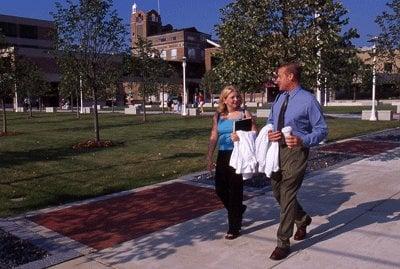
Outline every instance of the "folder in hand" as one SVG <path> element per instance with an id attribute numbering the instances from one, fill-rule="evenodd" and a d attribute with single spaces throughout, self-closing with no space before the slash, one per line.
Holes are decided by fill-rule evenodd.
<path id="1" fill-rule="evenodd" d="M 233 131 L 240 131 L 238 130 L 245 131 L 251 131 L 252 127 L 252 119 L 250 118 L 246 119 L 240 120 L 234 122 Z"/>

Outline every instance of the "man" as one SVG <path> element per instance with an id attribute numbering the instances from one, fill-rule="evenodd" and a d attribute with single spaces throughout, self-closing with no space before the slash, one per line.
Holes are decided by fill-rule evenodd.
<path id="1" fill-rule="evenodd" d="M 271 181 L 273 193 L 280 206 L 280 224 L 277 233 L 277 246 L 270 256 L 270 259 L 279 260 L 286 258 L 290 252 L 290 243 L 289 239 L 293 236 L 294 224 L 298 227 L 293 240 L 303 240 L 306 236 L 306 228 L 311 222 L 311 218 L 303 209 L 297 200 L 297 193 L 302 183 L 304 176 L 310 147 L 317 145 L 327 136 L 328 131 L 321 108 L 315 97 L 309 92 L 303 89 L 300 84 L 301 73 L 301 69 L 299 65 L 295 63 L 281 65 L 278 69 L 276 82 L 281 93 L 276 99 L 274 103 L 267 123 L 273 124 L 275 131 L 270 131 L 268 134 L 269 141 L 275 141 L 279 142 L 279 162 L 280 170 L 271 175 Z M 281 131 L 284 126 L 290 126 L 293 133 L 285 138 Z"/>

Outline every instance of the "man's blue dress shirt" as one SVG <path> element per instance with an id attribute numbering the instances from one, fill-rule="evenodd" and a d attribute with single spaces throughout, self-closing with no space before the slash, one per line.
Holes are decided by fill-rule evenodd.
<path id="1" fill-rule="evenodd" d="M 269 117 L 267 123 L 273 124 L 275 131 L 277 127 L 280 109 L 285 99 L 285 94 L 289 93 L 289 98 L 287 107 L 284 118 L 284 126 L 292 126 L 292 135 L 298 136 L 302 139 L 304 147 L 309 147 L 317 145 L 327 136 L 328 130 L 321 107 L 313 94 L 301 88 L 297 88 L 289 92 L 284 91 L 277 99 L 274 103 Z"/>

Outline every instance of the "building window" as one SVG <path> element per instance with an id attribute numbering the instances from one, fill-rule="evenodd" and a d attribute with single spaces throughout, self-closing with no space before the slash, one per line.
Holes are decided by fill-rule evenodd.
<path id="1" fill-rule="evenodd" d="M 177 49 L 172 49 L 171 52 L 171 59 L 177 59 Z"/>
<path id="2" fill-rule="evenodd" d="M 6 36 L 13 37 L 17 37 L 17 25 L 13 23 L 1 22 L 0 23 L 0 28 L 4 35 Z"/>
<path id="3" fill-rule="evenodd" d="M 384 66 L 384 71 L 390 73 L 393 71 L 393 64 L 391 63 L 385 63 Z"/>
<path id="4" fill-rule="evenodd" d="M 167 52 L 164 50 L 162 50 L 160 54 L 160 57 L 164 59 L 166 59 L 167 55 Z"/>
<path id="5" fill-rule="evenodd" d="M 38 28 L 35 26 L 30 25 L 26 25 L 20 24 L 22 25 L 19 25 L 20 36 L 21 38 L 36 39 L 38 38 Z"/>
<path id="6" fill-rule="evenodd" d="M 142 23 L 143 21 L 143 17 L 140 13 L 140 15 L 136 17 L 136 22 L 138 23 Z"/>
<path id="7" fill-rule="evenodd" d="M 161 42 L 165 42 L 166 40 L 166 38 L 160 38 L 159 42 L 160 41 Z"/>
<path id="8" fill-rule="evenodd" d="M 143 36 L 143 27 L 142 26 L 138 26 L 137 29 L 137 35 L 139 36 Z"/>
<path id="9" fill-rule="evenodd" d="M 190 35 L 188 35 L 187 38 L 188 41 L 195 41 L 196 39 L 194 36 Z"/>
<path id="10" fill-rule="evenodd" d="M 174 36 L 170 39 L 174 41 L 176 40 L 176 36 Z"/>
<path id="11" fill-rule="evenodd" d="M 188 56 L 191 60 L 192 59 L 196 58 L 196 49 L 192 48 L 189 48 L 188 51 Z"/>

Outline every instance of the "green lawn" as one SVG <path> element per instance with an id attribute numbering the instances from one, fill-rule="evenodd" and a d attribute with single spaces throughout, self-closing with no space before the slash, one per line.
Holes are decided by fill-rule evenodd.
<path id="1" fill-rule="evenodd" d="M 325 113 L 329 113 L 348 114 L 361 114 L 363 109 L 364 110 L 371 110 L 371 106 L 341 106 L 335 107 L 331 106 L 333 107 L 324 107 L 323 109 Z M 389 104 L 381 104 L 376 107 L 376 110 L 392 110 L 394 114 L 396 111 L 396 106 L 393 106 Z"/>
<path id="2" fill-rule="evenodd" d="M 85 115 L 78 121 L 71 113 L 44 114 L 34 114 L 35 118 L 28 120 L 24 114 L 8 113 L 10 131 L 20 132 L 18 136 L 0 137 L 0 216 L 8 216 L 48 206 L 138 187 L 176 178 L 181 175 L 205 169 L 204 157 L 206 153 L 211 122 L 211 117 L 182 118 L 176 115 L 148 115 L 148 122 L 143 125 L 141 116 L 136 116 L 117 114 L 100 114 L 101 138 L 110 139 L 117 143 L 115 147 L 95 150 L 79 151 L 72 150 L 72 145 L 93 137 L 93 127 L 91 115 Z M 377 122 L 346 120 L 329 120 L 330 133 L 329 140 L 336 140 L 376 130 L 399 126 L 399 122 Z M 257 124 L 261 127 L 265 121 L 260 119 Z"/>

